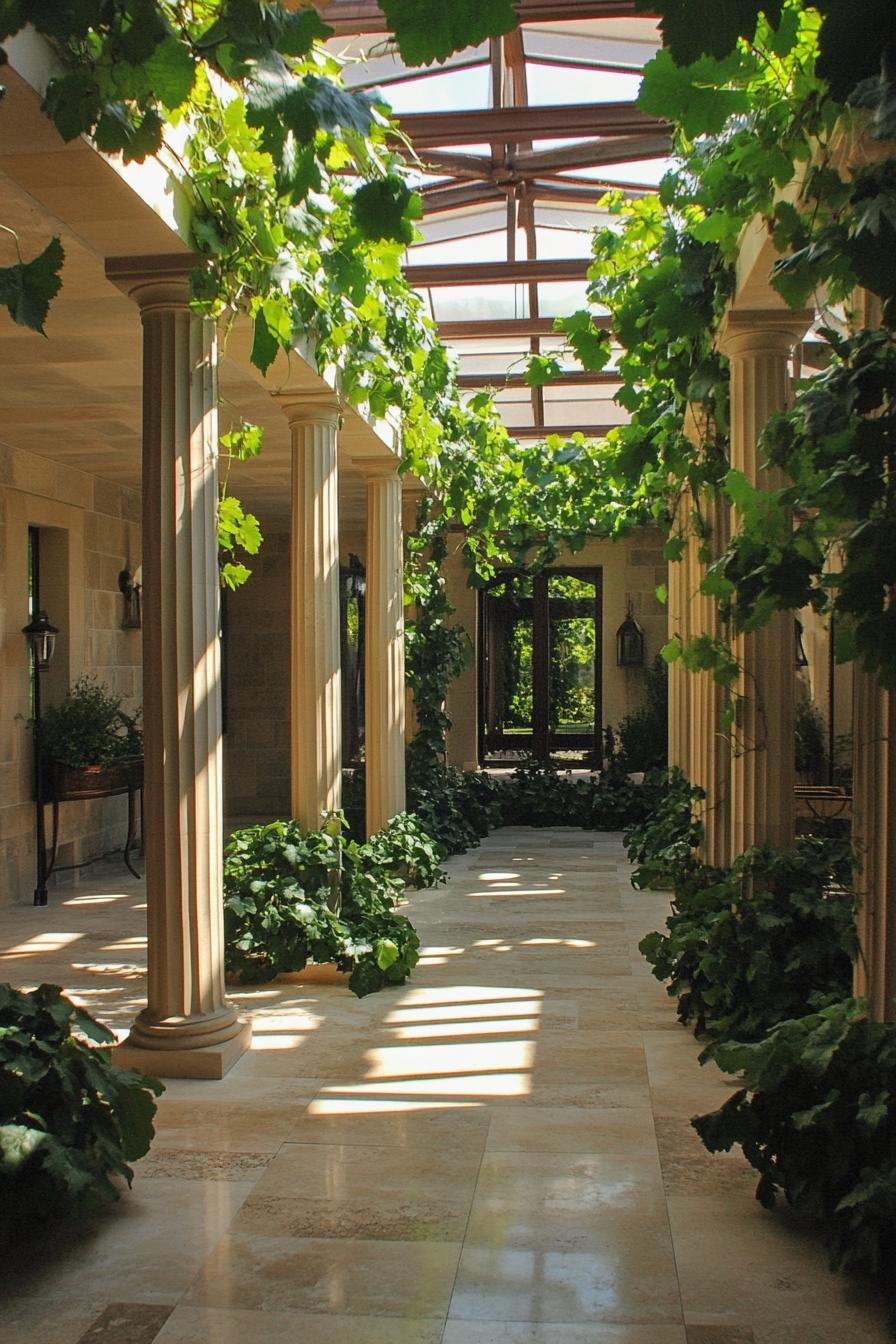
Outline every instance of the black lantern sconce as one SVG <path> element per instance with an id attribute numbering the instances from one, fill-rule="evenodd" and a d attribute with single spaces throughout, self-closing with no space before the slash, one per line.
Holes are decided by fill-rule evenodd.
<path id="1" fill-rule="evenodd" d="M 41 610 L 22 630 L 28 642 L 33 667 L 33 756 L 36 815 L 35 821 L 37 860 L 34 906 L 47 906 L 47 880 L 48 872 L 44 807 L 43 776 L 41 756 L 41 673 L 46 670 L 53 656 L 59 630 L 50 623 L 46 611 Z"/>
<path id="2" fill-rule="evenodd" d="M 634 618 L 632 601 L 628 598 L 626 617 L 616 633 L 617 663 L 618 667 L 643 667 L 645 654 L 644 634 L 643 630 Z"/>
<path id="3" fill-rule="evenodd" d="M 809 660 L 803 642 L 803 638 L 804 628 L 802 623 L 798 618 L 794 618 L 795 654 L 795 666 L 798 668 L 804 668 L 809 666 Z"/>
<path id="4" fill-rule="evenodd" d="M 138 567 L 133 573 L 127 567 L 120 571 L 118 577 L 118 585 L 124 599 L 124 613 L 121 625 L 121 629 L 140 629 L 142 625 L 141 611 L 142 567 Z"/>

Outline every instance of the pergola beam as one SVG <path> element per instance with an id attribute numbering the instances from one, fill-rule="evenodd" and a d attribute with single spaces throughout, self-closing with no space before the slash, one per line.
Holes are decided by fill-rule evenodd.
<path id="1" fill-rule="evenodd" d="M 497 371 L 493 373 L 460 374 L 457 378 L 457 385 L 463 389 L 528 387 L 523 373 L 504 373 Z M 621 379 L 618 373 L 605 371 L 595 372 L 584 370 L 569 370 L 552 379 L 548 386 L 613 385 L 621 385 Z"/>
<path id="2" fill-rule="evenodd" d="M 427 148 L 449 145 L 489 142 L 517 143 L 539 139 L 571 138 L 585 136 L 608 137 L 644 136 L 649 133 L 666 135 L 667 144 L 672 144 L 669 123 L 643 113 L 631 101 L 618 103 L 499 107 L 466 111 L 431 112 L 407 114 L 399 118 L 400 129 L 410 139 L 418 153 Z"/>
<path id="3" fill-rule="evenodd" d="M 403 271 L 410 285 L 419 288 L 437 288 L 464 285 L 527 283 L 542 281 L 574 281 L 586 279 L 590 262 L 587 258 L 568 259 L 544 259 L 529 261 L 472 263 L 468 264 L 422 264 L 406 266 Z"/>
<path id="4" fill-rule="evenodd" d="M 479 338 L 549 336 L 559 334 L 554 327 L 553 319 L 542 317 L 511 319 L 490 319 L 445 321 L 438 324 L 440 337 L 447 341 Z M 601 329 L 610 329 L 610 318 L 606 316 L 596 316 L 591 319 L 595 326 Z"/>
<path id="5" fill-rule="evenodd" d="M 644 14 L 638 8 L 634 0 L 517 0 L 516 6 L 522 23 L 597 18 L 635 17 Z M 376 0 L 330 0 L 330 3 L 318 4 L 322 19 L 332 27 L 337 35 L 374 34 L 389 32 L 389 27 Z"/>
<path id="6" fill-rule="evenodd" d="M 581 433 L 588 438 L 597 439 L 604 438 L 610 430 L 619 426 L 607 424 L 578 424 L 556 425 L 539 424 L 530 426 L 521 426 L 505 425 L 506 430 L 512 437 L 523 440 L 541 440 L 554 435 L 564 438 L 569 438 L 576 433 Z"/>
<path id="7" fill-rule="evenodd" d="M 544 174 L 549 175 L 569 169 L 666 157 L 671 154 L 672 146 L 671 136 L 664 132 L 660 134 L 625 136 L 587 142 L 548 150 L 521 151 L 514 157 L 514 171 L 521 177 Z"/>

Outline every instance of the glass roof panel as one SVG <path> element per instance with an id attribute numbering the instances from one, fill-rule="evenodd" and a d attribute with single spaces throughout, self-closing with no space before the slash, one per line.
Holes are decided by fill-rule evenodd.
<path id="1" fill-rule="evenodd" d="M 592 104 L 620 101 L 632 101 L 637 97 L 640 80 L 640 74 L 619 73 L 544 64 L 528 63 L 527 68 L 528 99 L 531 106 L 540 106 L 587 103 Z"/>
<path id="2" fill-rule="evenodd" d="M 389 84 L 383 90 L 383 97 L 397 114 L 449 109 L 456 111 L 473 110 L 490 106 L 490 80 L 488 66 L 480 65 L 466 68 L 440 72 Z"/>
<path id="3" fill-rule="evenodd" d="M 536 238 L 537 256 L 541 258 L 553 258 L 591 257 L 591 232 L 579 229 L 536 227 Z M 601 222 L 595 219 L 594 224 Z"/>
<path id="4" fill-rule="evenodd" d="M 616 183 L 620 185 L 631 184 L 652 187 L 658 186 L 663 176 L 673 165 L 672 158 L 654 158 L 627 163 L 605 164 L 594 167 L 578 168 L 574 170 L 562 170 L 558 175 L 561 179 L 567 177 L 581 177 Z"/>
<path id="5" fill-rule="evenodd" d="M 564 316 L 587 306 L 587 281 L 561 281 L 539 282 L 538 293 L 539 315 L 546 317 Z"/>
<path id="6" fill-rule="evenodd" d="M 450 238 L 416 244 L 408 249 L 408 264 L 493 261 L 506 259 L 507 240 L 506 229 L 475 234 L 471 236 Z"/>
<path id="7" fill-rule="evenodd" d="M 527 286 L 514 284 L 494 284 L 486 286 L 471 284 L 431 290 L 430 294 L 433 313 L 436 321 L 450 321 L 487 318 L 516 318 L 528 316 L 528 297 Z"/>

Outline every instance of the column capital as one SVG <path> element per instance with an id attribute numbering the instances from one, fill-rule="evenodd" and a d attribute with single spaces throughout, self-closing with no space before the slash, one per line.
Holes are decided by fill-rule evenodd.
<path id="1" fill-rule="evenodd" d="M 127 256 L 106 258 L 105 277 L 136 302 L 141 309 L 155 306 L 188 308 L 190 301 L 189 277 L 193 270 L 205 264 L 205 258 L 199 253 L 186 252 L 177 254 Z"/>
<path id="2" fill-rule="evenodd" d="M 795 310 L 783 309 L 729 310 L 725 314 L 716 339 L 716 348 L 728 358 L 773 355 L 787 358 L 796 344 L 802 339 L 814 318 L 813 310 Z"/>
<path id="3" fill-rule="evenodd" d="M 352 466 L 369 482 L 379 480 L 388 480 L 394 477 L 398 478 L 401 459 L 393 455 L 381 455 L 383 456 L 352 458 Z"/>
<path id="4" fill-rule="evenodd" d="M 342 413 L 342 405 L 336 393 L 308 390 L 310 391 L 280 391 L 271 394 L 273 398 L 285 415 L 290 426 L 320 424 L 339 429 Z"/>

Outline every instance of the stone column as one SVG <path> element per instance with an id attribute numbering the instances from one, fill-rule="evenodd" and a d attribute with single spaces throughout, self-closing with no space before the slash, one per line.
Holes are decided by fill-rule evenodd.
<path id="1" fill-rule="evenodd" d="M 147 1005 L 138 1016 L 125 1043 L 114 1052 L 117 1063 L 162 1076 L 220 1078 L 247 1047 L 251 1032 L 224 994 L 222 872 L 223 843 L 217 521 L 217 356 L 214 323 L 195 315 L 189 307 L 188 273 L 199 259 L 188 255 L 164 258 L 113 259 L 107 263 L 107 275 L 139 304 L 144 334 L 143 385 L 143 516 L 145 827 L 148 952 Z"/>
<path id="2" fill-rule="evenodd" d="M 738 636 L 734 647 L 742 670 L 738 681 L 731 777 L 731 840 L 733 856 L 756 844 L 791 845 L 794 834 L 794 720 L 795 690 L 793 613 L 781 611 L 756 632 Z M 776 489 L 785 481 L 780 471 L 762 468 L 757 438 L 773 413 L 786 407 L 790 392 L 789 357 L 811 321 L 811 314 L 765 310 L 729 312 L 719 336 L 719 349 L 729 358 L 731 385 L 731 466 L 761 489 Z M 739 521 L 735 510 L 730 523 L 735 530 Z"/>
<path id="3" fill-rule="evenodd" d="M 705 833 L 699 854 L 705 862 L 720 867 L 729 866 L 731 859 L 730 783 L 731 749 L 723 728 L 724 692 L 708 671 L 691 674 L 692 694 L 692 782 L 704 790 L 706 797 L 701 814 Z M 723 634 L 716 600 L 697 591 L 707 568 L 707 562 L 696 560 L 695 591 L 692 606 L 692 632 L 718 638 Z M 703 497 L 702 510 L 708 533 L 701 543 L 716 558 L 724 551 L 728 534 L 728 509 L 720 497 L 714 493 Z"/>
<path id="4" fill-rule="evenodd" d="M 676 767 L 689 776 L 691 768 L 690 753 L 690 698 L 689 675 L 679 659 L 668 666 L 668 761 L 670 769 Z M 667 628 L 669 641 L 677 637 L 685 644 L 689 637 L 688 606 L 690 580 L 689 549 L 687 545 L 681 559 L 670 561 L 668 568 L 668 583 Z M 685 491 L 679 502 L 676 524 L 671 535 L 677 537 L 689 528 L 689 496 Z"/>
<path id="5" fill-rule="evenodd" d="M 379 831 L 391 817 L 405 810 L 405 699 L 402 492 L 396 461 L 393 457 L 355 463 L 367 478 L 367 555 L 365 621 L 365 733 L 366 825 L 368 836 Z"/>
<path id="6" fill-rule="evenodd" d="M 283 393 L 277 396 L 289 422 L 292 436 L 291 523 L 291 794 L 293 815 L 305 830 L 319 829 L 322 813 L 340 809 L 342 764 L 339 587 L 337 437 L 341 409 L 335 397 Z"/>

